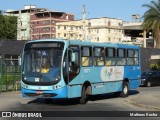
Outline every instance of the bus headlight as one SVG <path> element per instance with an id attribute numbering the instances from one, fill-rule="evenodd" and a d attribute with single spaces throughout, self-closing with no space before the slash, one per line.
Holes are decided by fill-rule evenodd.
<path id="1" fill-rule="evenodd" d="M 145 81 L 147 79 L 141 79 L 141 81 Z"/>

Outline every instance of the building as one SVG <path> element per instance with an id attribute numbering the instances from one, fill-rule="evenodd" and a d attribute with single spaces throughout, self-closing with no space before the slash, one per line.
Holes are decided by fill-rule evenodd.
<path id="1" fill-rule="evenodd" d="M 55 38 L 56 29 L 55 27 L 55 23 L 59 22 L 66 21 L 74 20 L 74 15 L 72 14 L 67 13 L 63 12 L 52 11 L 45 8 L 38 8 L 34 5 L 26 5 L 25 4 L 24 9 L 18 10 L 8 10 L 5 12 L 9 15 L 14 15 L 18 17 L 17 23 L 17 40 L 28 40 L 41 39 L 46 38 L 44 39 Z"/>
<path id="2" fill-rule="evenodd" d="M 67 21 L 74 20 L 74 15 L 65 13 L 66 12 L 61 12 L 53 11 L 47 10 L 49 11 L 35 12 L 31 13 L 31 21 L 30 19 L 31 25 L 31 33 L 32 39 L 31 37 L 32 41 L 34 39 L 43 39 L 56 38 L 56 29 L 55 24 L 58 22 L 62 22 Z"/>
<path id="3" fill-rule="evenodd" d="M 122 37 L 123 35 L 122 40 L 123 43 L 138 45 L 142 47 L 145 46 L 143 47 L 151 48 L 155 47 L 154 38 L 153 40 L 152 34 L 152 30 L 151 30 L 145 34 L 144 35 L 144 31 L 142 27 L 142 22 L 123 22 L 123 27 L 124 31 Z"/>
<path id="4" fill-rule="evenodd" d="M 68 39 L 73 40 L 77 39 L 82 40 L 83 38 L 82 33 L 83 35 L 83 24 L 82 20 L 76 20 L 74 21 L 64 22 L 56 23 L 56 38 Z M 85 24 L 88 24 L 88 20 L 84 21 L 87 23 Z M 88 33 L 86 30 L 86 35 L 88 35 Z M 86 26 L 86 29 L 88 29 L 88 26 Z"/>
<path id="5" fill-rule="evenodd" d="M 121 42 L 122 34 L 122 20 L 120 19 L 110 18 L 105 17 L 101 18 L 94 18 L 85 20 L 85 29 L 83 29 L 83 24 L 84 24 L 83 20 L 70 21 L 66 22 L 61 22 L 56 24 L 56 38 L 70 39 L 72 40 L 77 39 L 82 40 L 84 39 L 96 42 L 98 41 L 101 42 Z M 83 35 L 83 34 L 85 30 L 85 35 Z"/>

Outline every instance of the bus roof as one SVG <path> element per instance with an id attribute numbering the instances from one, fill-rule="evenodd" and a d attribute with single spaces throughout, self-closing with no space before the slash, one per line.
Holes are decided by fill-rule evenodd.
<path id="1" fill-rule="evenodd" d="M 39 42 L 47 42 L 56 41 L 68 43 L 72 45 L 76 45 L 91 46 L 104 47 L 108 47 L 123 48 L 130 48 L 139 49 L 140 47 L 139 46 L 124 44 L 116 43 L 102 42 L 92 42 L 88 40 L 85 41 L 81 40 L 71 40 L 57 39 L 43 39 L 39 40 L 33 40 L 26 43 Z"/>

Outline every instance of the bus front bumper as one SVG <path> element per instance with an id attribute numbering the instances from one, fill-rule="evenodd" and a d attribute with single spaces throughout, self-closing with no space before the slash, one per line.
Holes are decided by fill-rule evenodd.
<path id="1" fill-rule="evenodd" d="M 31 90 L 23 88 L 22 89 L 22 96 L 24 97 L 28 97 L 43 98 L 67 98 L 67 87 L 62 87 L 62 88 L 51 90 Z"/>

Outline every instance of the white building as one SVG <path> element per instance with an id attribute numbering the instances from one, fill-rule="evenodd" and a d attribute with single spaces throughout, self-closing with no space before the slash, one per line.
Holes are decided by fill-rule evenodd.
<path id="1" fill-rule="evenodd" d="M 85 22 L 85 39 L 88 40 L 98 42 L 96 41 L 103 42 L 113 42 L 113 43 L 117 42 L 121 42 L 122 38 L 122 31 L 123 33 L 122 26 L 122 19 L 118 19 L 112 18 L 102 17 L 104 18 L 99 18 L 87 19 Z M 56 23 L 56 38 L 70 39 L 72 40 L 77 39 L 82 40 L 84 39 L 83 34 L 83 20 L 78 20 L 74 21 L 64 22 Z"/>

